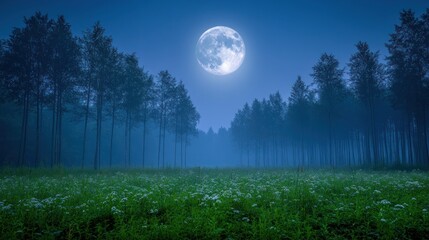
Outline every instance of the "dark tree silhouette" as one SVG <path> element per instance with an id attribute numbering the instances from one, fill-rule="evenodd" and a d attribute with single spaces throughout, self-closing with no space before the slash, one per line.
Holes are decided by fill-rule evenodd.
<path id="1" fill-rule="evenodd" d="M 368 165 L 375 164 L 379 161 L 378 146 L 378 132 L 376 128 L 377 113 L 376 110 L 383 92 L 384 68 L 378 61 L 378 52 L 371 52 L 367 43 L 363 42 L 356 43 L 357 52 L 351 56 L 349 65 L 350 71 L 350 79 L 352 86 L 352 90 L 360 102 L 364 105 L 365 111 L 365 117 L 366 129 L 365 133 L 366 161 Z"/>
<path id="2" fill-rule="evenodd" d="M 304 164 L 305 148 L 304 143 L 305 145 L 306 138 L 309 133 L 309 121 L 311 112 L 310 111 L 311 104 L 310 97 L 310 92 L 308 87 L 301 78 L 299 75 L 297 79 L 292 87 L 291 94 L 288 100 L 289 104 L 287 114 L 287 119 L 291 132 L 298 142 L 299 156 L 299 164 L 302 168 Z"/>
<path id="3" fill-rule="evenodd" d="M 158 156 L 158 169 L 161 165 L 164 169 L 165 165 L 165 145 L 166 129 L 171 120 L 171 116 L 174 115 L 174 110 L 176 90 L 176 81 L 174 77 L 172 77 L 168 71 L 161 71 L 158 75 L 158 80 L 155 87 L 156 91 L 156 107 L 158 112 L 157 115 L 158 115 L 157 119 L 159 123 Z"/>
<path id="4" fill-rule="evenodd" d="M 313 68 L 313 83 L 307 86 L 300 77 L 296 80 L 286 103 L 278 92 L 244 105 L 236 114 L 229 129 L 222 128 L 216 133 L 210 130 L 206 133 L 195 129 L 200 117 L 182 81 L 178 83 L 168 71 L 161 71 L 155 80 L 140 67 L 136 56 L 119 52 L 98 22 L 78 40 L 71 32 L 71 28 L 62 15 L 53 21 L 39 12 L 24 20 L 24 26 L 13 30 L 9 38 L 0 42 L 0 139 L 1 163 L 19 166 L 46 166 L 44 160 L 50 159 L 50 166 L 76 166 L 75 157 L 83 143 L 81 167 L 85 166 L 85 153 L 94 153 L 93 168 L 98 169 L 102 166 L 112 167 L 114 162 L 122 161 L 124 166 L 136 165 L 135 152 L 130 150 L 135 141 L 142 141 L 142 166 L 175 167 L 187 167 L 187 150 L 191 139 L 198 141 L 191 150 L 202 154 L 213 164 L 226 159 L 251 167 L 296 167 L 300 169 L 313 166 L 330 167 L 359 166 L 373 168 L 382 168 L 397 165 L 417 167 L 429 165 L 428 127 L 429 113 L 429 9 L 419 17 L 407 9 L 401 13 L 399 22 L 386 45 L 389 52 L 386 67 L 379 63 L 378 52 L 370 50 L 367 43 L 359 42 L 347 65 L 350 78 L 346 85 L 338 60 L 332 55 L 323 54 Z M 124 129 L 126 139 L 116 137 L 116 129 Z M 240 151 L 236 153 L 228 147 L 233 139 Z M 76 129 L 83 129 L 83 139 L 76 135 Z M 147 134 L 155 129 L 159 130 L 157 136 Z M 47 133 L 41 128 L 48 125 L 52 128 Z M 109 157 L 108 161 L 102 161 L 101 155 Z M 142 135 L 132 134 L 136 128 Z M 190 164 L 196 164 L 194 155 Z M 102 128 L 107 122 L 110 128 Z M 109 136 L 103 142 L 101 136 Z M 73 121 L 77 116 L 81 121 Z"/>
<path id="5" fill-rule="evenodd" d="M 177 142 L 180 142 L 180 165 L 183 169 L 184 165 L 186 168 L 186 150 L 188 145 L 189 137 L 193 135 L 197 134 L 196 126 L 199 120 L 200 116 L 196 110 L 184 85 L 183 82 L 179 82 L 176 88 L 176 97 L 175 101 L 176 101 L 174 108 L 175 122 L 174 126 L 175 136 L 174 159 L 174 167 L 176 167 L 177 147 Z"/>
<path id="6" fill-rule="evenodd" d="M 65 20 L 63 16 L 60 16 L 53 24 L 48 40 L 49 46 L 49 58 L 48 77 L 49 77 L 47 93 L 48 104 L 52 106 L 52 127 L 51 165 L 61 165 L 62 131 L 63 114 L 66 109 L 66 104 L 74 102 L 77 80 L 81 73 L 80 70 L 80 49 L 76 39 L 71 32 L 70 26 Z"/>
<path id="7" fill-rule="evenodd" d="M 36 142 L 35 165 L 39 167 L 40 163 L 41 136 L 42 126 L 41 124 L 46 92 L 46 81 L 49 63 L 49 45 L 48 38 L 53 22 L 49 19 L 47 15 L 42 15 L 39 11 L 35 15 L 25 20 L 26 26 L 25 30 L 28 31 L 28 42 L 30 50 L 29 54 L 30 61 L 31 61 L 32 77 L 35 83 L 34 93 L 36 108 Z"/>
<path id="8" fill-rule="evenodd" d="M 148 132 L 148 123 L 152 116 L 154 112 L 155 97 L 155 93 L 153 77 L 147 73 L 143 73 L 143 81 L 141 91 L 141 102 L 139 113 L 139 120 L 143 125 L 142 148 L 142 167 L 145 167 L 146 149 L 146 140 Z"/>
<path id="9" fill-rule="evenodd" d="M 317 91 L 319 99 L 319 105 L 323 114 L 324 119 L 327 123 L 328 137 L 328 154 L 327 158 L 329 159 L 331 167 L 334 167 L 333 148 L 334 122 L 339 116 L 339 107 L 345 95 L 345 84 L 343 78 L 343 74 L 344 70 L 339 68 L 339 62 L 334 56 L 324 53 L 320 58 L 317 64 L 313 67 L 313 71 L 312 75 L 317 86 Z"/>
<path id="10" fill-rule="evenodd" d="M 123 91 L 125 82 L 123 81 L 126 76 L 124 59 L 125 57 L 121 54 L 114 52 L 112 57 L 113 62 L 112 75 L 108 79 L 106 83 L 106 100 L 107 114 L 111 119 L 110 137 L 109 156 L 109 167 L 112 167 L 113 151 L 113 143 L 114 137 L 115 127 L 118 111 L 120 107 L 124 100 L 124 96 Z"/>
<path id="11" fill-rule="evenodd" d="M 409 162 L 420 165 L 429 164 L 428 153 L 427 118 L 428 92 L 428 72 L 427 63 L 428 42 L 427 14 L 421 19 L 416 18 L 414 13 L 409 9 L 400 13 L 400 24 L 395 26 L 395 31 L 390 36 L 389 42 L 387 45 L 389 52 L 388 58 L 390 78 L 390 88 L 393 105 L 404 112 L 407 120 L 406 126 L 408 138 L 408 154 Z M 415 141 L 412 140 L 415 136 Z"/>
<path id="12" fill-rule="evenodd" d="M 48 36 L 53 22 L 46 16 L 37 11 L 35 15 L 24 19 L 25 26 L 22 28 L 15 28 L 6 44 L 6 50 L 4 54 L 4 63 L 2 67 L 4 76 L 7 82 L 8 95 L 11 100 L 23 106 L 20 147 L 19 154 L 19 165 L 22 166 L 24 162 L 27 145 L 28 125 L 29 114 L 34 102 L 36 106 L 36 150 L 34 163 L 37 167 L 40 163 L 40 150 L 41 138 L 40 140 L 42 111 L 46 88 L 46 80 L 49 60 L 48 53 Z"/>
<path id="13" fill-rule="evenodd" d="M 240 162 L 243 166 L 243 154 L 246 150 L 247 158 L 247 167 L 250 167 L 250 132 L 251 130 L 249 125 L 251 116 L 250 115 L 251 110 L 247 102 L 242 109 L 239 109 L 231 123 L 231 127 L 230 130 L 235 141 L 238 145 L 240 149 Z"/>
<path id="14" fill-rule="evenodd" d="M 125 77 L 124 94 L 125 94 L 123 106 L 125 113 L 125 163 L 127 167 L 131 167 L 131 141 L 132 129 L 135 127 L 139 120 L 141 106 L 142 106 L 147 94 L 147 89 L 149 86 L 151 80 L 139 66 L 137 57 L 134 55 L 126 55 L 125 60 L 125 70 L 126 74 Z"/>
<path id="15" fill-rule="evenodd" d="M 112 39 L 104 35 L 105 29 L 98 23 L 96 23 L 91 30 L 86 31 L 83 38 L 84 50 L 84 56 L 88 73 L 85 75 L 89 78 L 90 88 L 88 89 L 87 108 L 87 112 L 89 112 L 89 99 L 93 93 L 95 99 L 96 115 L 96 130 L 95 151 L 93 165 L 93 169 L 99 169 L 101 162 L 101 144 L 102 122 L 104 100 L 106 92 L 106 84 L 113 75 L 114 77 L 114 70 L 116 50 L 112 45 Z M 84 146 L 86 142 L 86 126 L 84 132 Z M 87 116 L 85 118 L 87 122 Z"/>
<path id="16" fill-rule="evenodd" d="M 278 130 L 282 129 L 284 120 L 286 108 L 285 104 L 279 92 L 274 93 L 276 94 L 271 94 L 268 99 L 269 119 L 270 123 L 268 124 L 269 128 L 269 138 L 271 139 L 271 143 L 273 148 L 274 157 L 273 158 L 273 166 L 280 166 L 279 148 L 281 140 L 281 131 Z"/>

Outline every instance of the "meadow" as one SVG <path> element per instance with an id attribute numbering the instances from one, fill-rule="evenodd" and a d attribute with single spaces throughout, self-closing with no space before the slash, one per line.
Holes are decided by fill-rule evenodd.
<path id="1" fill-rule="evenodd" d="M 429 173 L 420 171 L 396 172 L 313 170 L 300 172 L 289 170 L 239 170 L 235 169 L 141 170 L 94 171 L 9 169 L 0 171 L 0 239 L 429 239 Z"/>

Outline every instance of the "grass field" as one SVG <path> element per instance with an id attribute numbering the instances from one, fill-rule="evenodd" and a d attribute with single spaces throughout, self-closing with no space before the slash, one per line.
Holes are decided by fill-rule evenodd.
<path id="1" fill-rule="evenodd" d="M 98 172 L 86 171 L 0 170 L 0 235 L 2 239 L 429 239 L 429 174 L 424 172 L 305 171 L 301 172 L 285 170 L 191 170 L 102 171 Z"/>

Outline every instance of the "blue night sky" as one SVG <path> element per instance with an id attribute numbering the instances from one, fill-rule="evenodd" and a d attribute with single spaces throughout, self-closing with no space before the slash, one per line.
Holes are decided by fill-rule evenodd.
<path id="1" fill-rule="evenodd" d="M 227 128 L 238 109 L 255 98 L 262 98 L 279 91 L 286 100 L 292 84 L 300 74 L 307 83 L 313 82 L 310 76 L 314 64 L 323 52 L 335 54 L 344 68 L 351 54 L 355 51 L 354 45 L 360 40 L 367 41 L 373 50 L 379 50 L 382 58 L 386 55 L 385 44 L 399 19 L 399 12 L 403 9 L 413 9 L 419 16 L 429 5 L 426 0 L 391 0 L 377 1 L 373 0 L 291 1 L 162 1 L 114 1 L 110 0 L 98 1 L 90 1 L 40 0 L 36 1 L 6 0 L 0 1 L 0 39 L 7 39 L 12 28 L 23 26 L 23 17 L 32 15 L 38 10 L 54 18 L 62 14 L 71 25 L 74 33 L 79 36 L 98 20 L 113 39 L 113 44 L 121 51 L 128 53 L 136 53 L 142 66 L 152 74 L 156 74 L 161 70 L 167 69 L 176 79 L 184 82 L 197 109 L 202 116 L 198 127 L 205 131 L 211 126 L 215 130 L 222 126 Z M 203 32 L 210 28 L 219 25 L 227 26 L 236 30 L 243 38 L 246 48 L 246 56 L 242 65 L 236 72 L 225 76 L 215 76 L 204 71 L 198 64 L 195 54 L 195 47 L 198 39 Z"/>

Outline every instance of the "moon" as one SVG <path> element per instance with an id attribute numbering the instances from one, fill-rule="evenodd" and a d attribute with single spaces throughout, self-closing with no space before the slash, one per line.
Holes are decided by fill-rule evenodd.
<path id="1" fill-rule="evenodd" d="M 245 56 L 245 46 L 242 38 L 234 29 L 223 26 L 216 26 L 205 31 L 198 40 L 196 48 L 196 53 L 198 62 L 203 69 L 212 74 L 217 75 L 225 75 L 235 72 L 241 65 Z"/>

